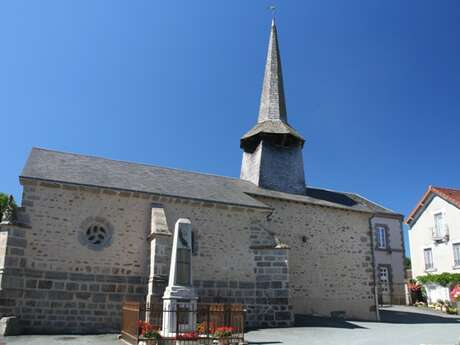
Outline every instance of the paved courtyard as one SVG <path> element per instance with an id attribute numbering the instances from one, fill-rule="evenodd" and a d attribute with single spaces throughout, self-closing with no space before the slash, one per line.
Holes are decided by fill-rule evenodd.
<path id="1" fill-rule="evenodd" d="M 356 322 L 346 321 L 340 322 L 327 319 L 307 317 L 301 317 L 297 319 L 298 327 L 283 329 L 268 329 L 252 331 L 247 334 L 247 340 L 254 345 L 274 345 L 278 344 L 291 345 L 396 345 L 419 345 L 423 344 L 438 345 L 458 345 L 460 338 L 460 317 L 447 315 L 432 311 L 409 307 L 389 307 L 381 310 L 382 322 Z M 116 335 L 76 336 L 64 336 L 31 336 L 9 337 L 2 341 L 12 345 L 113 345 L 120 344 Z"/>

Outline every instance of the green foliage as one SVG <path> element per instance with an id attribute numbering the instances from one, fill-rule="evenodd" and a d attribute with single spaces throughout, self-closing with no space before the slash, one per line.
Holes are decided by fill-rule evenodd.
<path id="1" fill-rule="evenodd" d="M 6 207 L 8 202 L 8 195 L 3 193 L 0 193 L 0 220 L 3 213 L 3 211 Z"/>
<path id="2" fill-rule="evenodd" d="M 453 315 L 457 314 L 457 308 L 455 307 L 448 307 L 446 311 L 448 315 L 449 314 L 453 314 Z"/>
<path id="3" fill-rule="evenodd" d="M 7 206 L 9 197 L 9 195 L 0 192 L 0 220 L 1 220 L 3 212 Z M 16 208 L 17 206 L 15 202 L 13 198 L 13 204 Z"/>
<path id="4" fill-rule="evenodd" d="M 404 257 L 404 268 L 407 269 L 411 269 L 411 259 L 408 257 Z"/>
<path id="5" fill-rule="evenodd" d="M 459 283 L 460 281 L 460 273 L 451 273 L 443 272 L 445 273 L 437 274 L 430 274 L 423 276 L 418 276 L 417 279 L 420 283 L 425 284 L 434 283 L 446 287 L 452 284 L 453 283 Z"/>

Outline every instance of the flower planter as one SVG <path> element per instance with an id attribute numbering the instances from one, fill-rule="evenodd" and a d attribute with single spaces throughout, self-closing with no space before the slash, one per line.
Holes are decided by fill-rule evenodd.
<path id="1" fill-rule="evenodd" d="M 143 338 L 145 339 L 139 339 L 139 341 L 138 345 L 159 345 L 159 340 L 155 339 L 149 339 Z"/>
<path id="2" fill-rule="evenodd" d="M 176 345 L 199 345 L 198 340 L 193 340 L 186 339 L 182 340 L 176 340 Z"/>
<path id="3" fill-rule="evenodd" d="M 140 336 L 138 345 L 159 345 L 159 339 L 147 338 L 141 337 Z"/>
<path id="4" fill-rule="evenodd" d="M 457 314 L 460 315 L 460 301 L 457 301 Z"/>
<path id="5" fill-rule="evenodd" d="M 219 345 L 230 345 L 230 338 L 222 338 L 218 339 L 219 343 Z"/>

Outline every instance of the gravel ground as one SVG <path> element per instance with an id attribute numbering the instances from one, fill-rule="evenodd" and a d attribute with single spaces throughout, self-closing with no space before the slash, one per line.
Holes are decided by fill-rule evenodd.
<path id="1" fill-rule="evenodd" d="M 384 308 L 381 312 L 382 322 L 365 322 L 345 321 L 341 322 L 323 318 L 301 317 L 297 319 L 298 326 L 293 328 L 256 330 L 248 333 L 246 338 L 252 345 L 274 345 L 278 344 L 291 345 L 407 345 L 458 345 L 460 338 L 460 317 L 442 314 L 434 311 L 410 307 L 403 307 Z M 62 335 L 58 336 L 28 336 L 8 337 L 0 341 L 10 345 L 117 345 L 122 343 L 117 340 L 117 335 L 111 334 L 107 335 L 85 336 Z"/>

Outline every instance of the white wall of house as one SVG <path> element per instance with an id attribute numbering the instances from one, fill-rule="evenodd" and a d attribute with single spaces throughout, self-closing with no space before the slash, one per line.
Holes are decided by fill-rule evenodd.
<path id="1" fill-rule="evenodd" d="M 413 276 L 415 277 L 431 273 L 435 274 L 445 272 L 460 273 L 460 266 L 454 266 L 454 244 L 460 244 L 460 209 L 440 197 L 435 195 L 420 212 L 422 212 L 416 222 L 411 227 L 409 231 L 409 236 Z M 435 226 L 435 214 L 442 213 L 445 225 L 448 232 L 448 237 L 442 241 L 435 241 L 433 238 L 433 230 Z M 432 253 L 433 265 L 433 269 L 425 269 L 424 249 L 431 249 Z"/>
<path id="2" fill-rule="evenodd" d="M 380 291 L 380 302 L 386 304 L 405 304 L 404 273 L 404 258 L 402 230 L 401 226 L 402 218 L 374 216 L 371 221 L 374 237 L 374 262 L 377 281 Z M 389 274 L 388 279 L 389 289 L 385 289 L 385 282 L 380 281 L 380 267 L 386 268 Z M 385 228 L 385 247 L 379 246 L 377 231 L 381 227 Z"/>
<path id="3" fill-rule="evenodd" d="M 450 301 L 449 290 L 447 287 L 444 287 L 437 284 L 427 284 L 425 285 L 427 296 L 427 301 L 430 305 L 435 303 L 439 300 L 446 301 Z"/>

